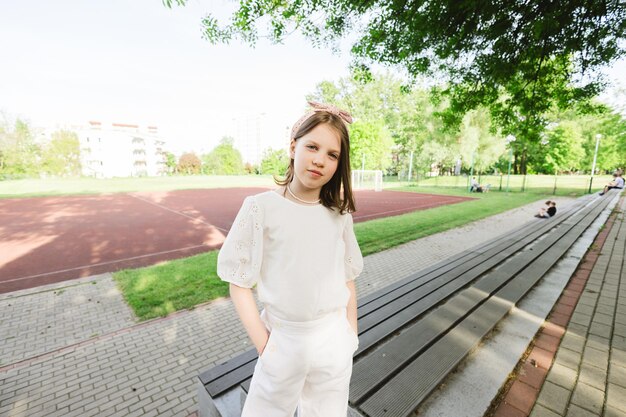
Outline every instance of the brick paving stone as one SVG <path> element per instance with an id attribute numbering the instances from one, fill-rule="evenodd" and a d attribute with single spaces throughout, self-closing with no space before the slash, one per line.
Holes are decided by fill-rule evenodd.
<path id="1" fill-rule="evenodd" d="M 571 332 L 567 332 L 561 341 L 560 346 L 579 353 L 583 352 L 585 344 L 585 337 L 575 334 Z"/>
<path id="2" fill-rule="evenodd" d="M 556 313 L 563 314 L 569 316 L 571 316 L 574 311 L 574 307 L 565 304 L 557 303 L 556 309 L 552 310 Z"/>
<path id="3" fill-rule="evenodd" d="M 543 327 L 542 332 L 546 334 L 560 338 L 566 333 L 566 329 L 562 326 L 559 326 L 549 322 L 545 322 Z"/>
<path id="4" fill-rule="evenodd" d="M 594 413 L 586 409 L 579 407 L 574 404 L 570 404 L 568 408 L 567 412 L 565 416 L 568 417 L 592 417 L 599 416 L 599 414 Z"/>
<path id="5" fill-rule="evenodd" d="M 613 364 L 619 366 L 626 367 L 626 350 L 615 347 L 611 350 L 610 360 L 611 364 Z"/>
<path id="6" fill-rule="evenodd" d="M 101 334 L 128 327 L 136 323 L 136 317 L 124 301 L 109 273 L 89 278 L 50 285 L 33 289 L 0 295 L 0 334 L 17 336 L 0 339 L 0 364 L 5 365 L 48 352 L 58 348 L 89 339 L 95 333 Z M 70 319 L 80 317 L 80 321 Z"/>
<path id="7" fill-rule="evenodd" d="M 624 411 L 616 409 L 612 407 L 606 407 L 604 411 L 604 413 L 602 417 L 624 417 L 625 414 Z"/>
<path id="8" fill-rule="evenodd" d="M 573 313 L 570 319 L 570 323 L 574 323 L 586 326 L 589 326 L 592 320 L 592 316 L 588 314 L 582 312 L 576 311 L 577 312 Z"/>
<path id="9" fill-rule="evenodd" d="M 587 364 L 593 366 L 606 370 L 608 365 L 608 356 L 609 358 L 608 352 L 603 351 L 592 348 L 587 346 L 583 354 L 583 364 Z"/>
<path id="10" fill-rule="evenodd" d="M 621 336 L 626 336 L 626 325 L 621 324 L 617 323 L 614 327 L 614 333 Z"/>
<path id="11" fill-rule="evenodd" d="M 609 352 L 610 346 L 610 340 L 596 335 L 589 335 L 587 339 L 586 346 L 591 348 L 605 352 Z"/>
<path id="12" fill-rule="evenodd" d="M 599 313 L 611 316 L 614 314 L 614 308 L 613 308 L 610 306 L 601 305 L 597 305 L 596 309 L 596 313 Z"/>
<path id="13" fill-rule="evenodd" d="M 626 413 L 626 388 L 610 383 L 609 382 L 607 392 L 607 407 L 611 407 L 624 413 Z"/>
<path id="14" fill-rule="evenodd" d="M 568 315 L 557 313 L 552 313 L 550 317 L 550 321 L 555 324 L 561 326 L 567 326 L 570 316 Z"/>
<path id="15" fill-rule="evenodd" d="M 539 347 L 547 351 L 552 352 L 556 352 L 559 345 L 559 338 L 543 333 L 541 333 L 534 341 L 535 346 Z"/>
<path id="16" fill-rule="evenodd" d="M 619 366 L 615 365 L 609 367 L 608 382 L 613 384 L 621 386 L 626 388 L 626 368 Z"/>
<path id="17" fill-rule="evenodd" d="M 536 367 L 532 365 L 527 361 L 522 364 L 519 373 L 519 380 L 524 383 L 538 390 L 540 389 L 545 379 L 547 374 L 547 369 L 540 367 Z"/>
<path id="18" fill-rule="evenodd" d="M 596 305 L 597 300 L 597 296 L 593 294 L 595 293 L 595 291 L 592 293 L 588 286 L 587 288 L 589 288 L 585 290 L 581 296 L 579 300 L 579 305 L 584 305 L 588 306 L 593 307 Z"/>
<path id="19" fill-rule="evenodd" d="M 576 297 L 566 296 L 562 296 L 559 300 L 559 302 L 564 303 L 562 304 L 573 306 L 575 307 L 576 306 L 578 302 L 578 298 Z"/>
<path id="20" fill-rule="evenodd" d="M 558 414 L 551 410 L 545 407 L 540 404 L 536 404 L 533 409 L 530 415 L 530 417 L 558 417 L 562 414 Z"/>
<path id="21" fill-rule="evenodd" d="M 609 315 L 598 312 L 596 312 L 594 316 L 593 321 L 609 326 L 613 326 L 613 314 Z"/>
<path id="22" fill-rule="evenodd" d="M 606 385 L 606 370 L 601 368 L 596 367 L 589 364 L 583 363 L 580 369 L 579 374 L 579 381 L 592 386 L 598 389 L 604 390 Z"/>
<path id="23" fill-rule="evenodd" d="M 537 390 L 526 384 L 516 380 L 511 387 L 505 399 L 505 402 L 527 414 L 531 411 L 537 394 Z"/>
<path id="24" fill-rule="evenodd" d="M 590 326 L 585 326 L 574 323 L 569 323 L 567 327 L 567 331 L 581 336 L 586 337 L 588 333 L 589 327 Z"/>
<path id="25" fill-rule="evenodd" d="M 576 383 L 577 377 L 577 372 L 570 368 L 557 363 L 555 363 L 550 370 L 547 376 L 546 380 L 567 389 L 571 391 L 574 387 Z"/>
<path id="26" fill-rule="evenodd" d="M 537 399 L 537 403 L 561 415 L 564 415 L 568 404 L 571 392 L 567 389 L 546 380 Z"/>
<path id="27" fill-rule="evenodd" d="M 576 386 L 570 402 L 580 407 L 588 410 L 596 414 L 600 414 L 602 412 L 605 394 L 605 390 L 600 390 L 584 383 L 579 382 Z"/>
<path id="28" fill-rule="evenodd" d="M 614 350 L 617 349 L 626 350 L 626 337 L 614 334 L 614 335 L 611 341 L 611 345 Z"/>
<path id="29" fill-rule="evenodd" d="M 581 361 L 582 355 L 578 352 L 572 351 L 568 349 L 563 348 L 558 350 L 555 358 L 555 362 L 562 365 L 574 370 L 577 370 Z"/>
<path id="30" fill-rule="evenodd" d="M 593 316 L 593 312 L 595 311 L 595 300 L 593 304 L 594 305 L 589 305 L 581 303 L 578 303 L 578 304 L 574 310 L 577 313 L 585 314 L 589 316 Z M 582 297 L 581 300 L 582 302 Z"/>
<path id="31" fill-rule="evenodd" d="M 550 368 L 553 357 L 552 353 L 538 347 L 534 347 L 531 351 L 528 357 L 527 361 L 534 364 L 536 366 L 541 367 L 547 370 Z"/>
<path id="32" fill-rule="evenodd" d="M 577 291 L 582 292 L 582 291 L 584 287 L 583 285 L 576 283 L 570 282 L 570 285 L 569 283 L 568 288 L 574 291 Z"/>
<path id="33" fill-rule="evenodd" d="M 501 404 L 493 415 L 493 417 L 527 417 L 528 414 L 517 409 L 508 404 L 504 403 Z"/>

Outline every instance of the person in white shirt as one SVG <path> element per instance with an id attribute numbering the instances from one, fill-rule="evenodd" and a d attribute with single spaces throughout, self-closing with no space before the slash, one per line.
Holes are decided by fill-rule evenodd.
<path id="1" fill-rule="evenodd" d="M 483 188 L 480 184 L 476 179 L 476 177 L 472 177 L 471 182 L 471 186 L 470 191 L 473 192 L 478 192 L 482 193 L 483 192 Z"/>
<path id="2" fill-rule="evenodd" d="M 601 197 L 603 195 L 611 189 L 623 189 L 624 187 L 624 180 L 619 172 L 617 172 L 613 174 L 613 180 L 608 183 L 604 188 L 604 190 L 600 193 Z"/>
<path id="3" fill-rule="evenodd" d="M 345 417 L 347 413 L 349 384 L 352 371 L 352 356 L 358 347 L 355 279 L 363 270 L 363 259 L 354 233 L 351 212 L 356 211 L 350 182 L 349 137 L 346 124 L 352 121 L 350 115 L 333 106 L 310 102 L 312 109 L 293 125 L 290 147 L 291 162 L 284 180 L 275 180 L 280 188 L 246 198 L 218 255 L 217 272 L 221 279 L 230 283 L 230 294 L 240 319 L 259 355 L 247 398 L 242 411 L 242 417 L 292 417 L 297 408 L 300 417 Z M 264 309 L 259 315 L 251 290 L 255 284 Z"/>

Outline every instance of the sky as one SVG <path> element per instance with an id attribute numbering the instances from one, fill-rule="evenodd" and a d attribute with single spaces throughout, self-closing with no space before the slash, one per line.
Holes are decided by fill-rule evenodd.
<path id="1" fill-rule="evenodd" d="M 349 55 L 347 46 L 340 54 L 312 47 L 309 42 L 297 34 L 290 36 L 282 45 L 272 45 L 262 39 L 255 49 L 236 40 L 229 45 L 212 45 L 201 37 L 201 18 L 209 11 L 219 17 L 229 17 L 234 2 L 217 0 L 189 0 L 185 7 L 166 8 L 160 0 L 91 0 L 0 0 L 0 36 L 2 59 L 0 66 L 0 111 L 11 118 L 27 119 L 32 126 L 50 128 L 84 124 L 89 120 L 156 126 L 171 150 L 178 154 L 184 151 L 208 152 L 225 136 L 233 133 L 234 120 L 264 115 L 263 147 L 279 148 L 285 146 L 285 132 L 300 116 L 306 107 L 306 95 L 312 93 L 319 82 L 326 80 L 335 81 L 348 75 Z M 626 87 L 626 61 L 621 61 L 608 71 L 609 78 Z M 613 95 L 610 91 L 605 95 L 610 100 Z"/>
<path id="2" fill-rule="evenodd" d="M 192 0 L 184 7 L 165 8 L 160 0 L 54 1 L 1 1 L 0 38 L 3 62 L 0 66 L 0 110 L 12 118 L 19 117 L 29 120 L 33 126 L 50 127 L 85 123 L 90 120 L 158 126 L 160 134 L 177 150 L 210 150 L 224 136 L 233 132 L 233 118 L 255 117 L 264 113 L 267 146 L 279 147 L 284 144 L 285 129 L 299 118 L 306 106 L 306 97 L 322 80 L 336 80 L 348 74 L 349 54 L 333 55 L 329 51 L 312 48 L 301 36 L 291 36 L 282 46 L 260 41 L 256 49 L 236 41 L 228 45 L 212 45 L 201 37 L 201 19 L 209 10 L 225 16 L 231 1 Z"/>

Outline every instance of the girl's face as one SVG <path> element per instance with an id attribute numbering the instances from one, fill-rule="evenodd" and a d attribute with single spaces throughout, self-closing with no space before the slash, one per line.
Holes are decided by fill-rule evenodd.
<path id="1" fill-rule="evenodd" d="M 319 193 L 322 187 L 331 180 L 337 169 L 341 152 L 341 141 L 338 133 L 326 124 L 323 123 L 318 125 L 305 135 L 296 140 L 292 140 L 290 146 L 290 155 L 294 162 L 294 173 L 293 188 L 301 192 L 314 192 Z"/>

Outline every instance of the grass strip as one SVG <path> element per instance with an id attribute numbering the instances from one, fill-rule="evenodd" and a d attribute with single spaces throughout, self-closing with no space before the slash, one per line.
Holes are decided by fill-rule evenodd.
<path id="1" fill-rule="evenodd" d="M 126 301 L 134 311 L 137 317 L 142 321 L 157 317 L 162 317 L 179 310 L 190 309 L 199 304 L 228 295 L 228 283 L 221 281 L 216 274 L 217 250 L 189 257 L 165 262 L 153 266 L 135 269 L 122 270 L 113 274 L 116 282 Z"/>
<path id="2" fill-rule="evenodd" d="M 194 175 L 190 176 L 177 175 L 175 176 L 108 178 L 101 179 L 91 178 L 57 178 L 10 180 L 0 181 L 0 198 L 12 198 L 101 194 L 105 193 L 165 191 L 192 189 L 241 187 L 274 187 L 275 185 L 271 175 L 243 175 L 221 176 Z M 510 175 L 510 193 L 531 192 L 561 195 L 582 194 L 588 190 L 590 176 L 574 175 L 551 176 L 539 175 Z M 451 189 L 453 193 L 462 193 L 467 190 L 469 184 L 466 176 L 442 176 L 423 179 L 411 185 L 421 190 L 438 188 L 444 194 L 446 189 Z M 477 176 L 482 185 L 491 184 L 491 191 L 506 190 L 507 176 Z M 393 177 L 385 177 L 383 185 L 386 189 L 410 184 Z M 605 175 L 594 177 L 593 190 L 599 190 L 613 177 Z"/>

